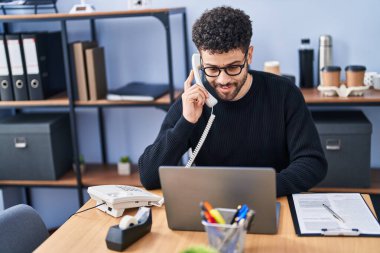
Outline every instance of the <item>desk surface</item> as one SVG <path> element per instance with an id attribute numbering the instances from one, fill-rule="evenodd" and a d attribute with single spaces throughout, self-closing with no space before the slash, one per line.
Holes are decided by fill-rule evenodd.
<path id="1" fill-rule="evenodd" d="M 279 198 L 281 206 L 279 229 L 278 234 L 274 235 L 246 235 L 245 252 L 258 252 L 275 253 L 280 252 L 284 253 L 289 252 L 316 252 L 320 253 L 327 252 L 340 252 L 344 253 L 355 252 L 364 252 L 368 253 L 375 252 L 379 253 L 380 243 L 380 238 L 360 237 L 298 237 L 295 233 L 287 200 L 284 196 L 283 198 Z M 64 224 L 47 240 L 35 251 L 38 252 L 114 252 L 107 249 L 105 240 L 109 227 L 118 224 L 120 218 L 114 218 L 104 213 L 97 209 L 93 209 L 88 211 L 75 215 Z M 153 207 L 153 224 L 151 233 L 147 235 L 125 250 L 129 252 L 179 252 L 189 246 L 201 244 L 207 244 L 207 235 L 203 232 L 172 231 L 167 226 L 164 207 L 159 208 Z M 82 210 L 94 206 L 95 202 L 91 199 L 80 209 Z M 134 214 L 137 209 L 131 209 L 123 214 Z M 367 194 L 365 198 L 368 203 L 371 203 Z M 152 191 L 160 195 L 162 191 Z"/>

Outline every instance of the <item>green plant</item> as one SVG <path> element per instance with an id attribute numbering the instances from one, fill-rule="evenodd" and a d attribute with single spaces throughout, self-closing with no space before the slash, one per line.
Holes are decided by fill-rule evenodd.
<path id="1" fill-rule="evenodd" d="M 85 161 L 84 156 L 85 155 L 81 154 L 79 156 L 79 164 L 85 164 Z M 73 157 L 73 163 L 75 163 L 75 159 Z"/>
<path id="2" fill-rule="evenodd" d="M 124 156 L 120 157 L 120 161 L 119 159 L 120 163 L 129 163 L 130 161 L 129 156 Z"/>
<path id="3" fill-rule="evenodd" d="M 211 247 L 204 245 L 197 245 L 195 246 L 191 246 L 187 248 L 180 252 L 183 253 L 218 253 L 218 251 Z"/>
<path id="4" fill-rule="evenodd" d="M 80 164 L 84 164 L 85 162 L 84 156 L 85 155 L 81 154 L 79 156 L 79 162 Z"/>

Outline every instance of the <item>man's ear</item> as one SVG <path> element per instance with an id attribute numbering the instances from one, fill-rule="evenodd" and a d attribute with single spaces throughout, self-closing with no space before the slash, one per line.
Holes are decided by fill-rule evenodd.
<path id="1" fill-rule="evenodd" d="M 253 53 L 254 49 L 253 45 L 251 45 L 248 50 L 248 55 L 247 53 L 248 60 L 248 64 L 251 64 L 252 62 Z"/>

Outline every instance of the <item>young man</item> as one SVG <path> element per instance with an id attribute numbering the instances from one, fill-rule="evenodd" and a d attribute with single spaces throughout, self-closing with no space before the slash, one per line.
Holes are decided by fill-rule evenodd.
<path id="1" fill-rule="evenodd" d="M 158 169 L 160 165 L 177 165 L 183 155 L 190 148 L 194 150 L 205 128 L 212 110 L 204 102 L 209 96 L 207 89 L 219 101 L 212 109 L 216 117 L 208 135 L 195 161 L 197 166 L 272 167 L 277 171 L 277 195 L 281 196 L 308 190 L 323 179 L 327 170 L 327 165 L 316 129 L 302 95 L 297 87 L 287 79 L 272 74 L 256 71 L 248 71 L 248 65 L 252 63 L 253 48 L 250 44 L 252 33 L 251 19 L 243 11 L 226 7 L 219 7 L 205 12 L 193 25 L 192 38 L 201 55 L 203 78 L 206 89 L 198 84 L 192 85 L 195 73 L 191 72 L 184 84 L 184 92 L 181 98 L 173 104 L 165 118 L 157 138 L 154 143 L 146 148 L 139 160 L 139 168 L 142 185 L 148 189 L 160 188 Z"/>

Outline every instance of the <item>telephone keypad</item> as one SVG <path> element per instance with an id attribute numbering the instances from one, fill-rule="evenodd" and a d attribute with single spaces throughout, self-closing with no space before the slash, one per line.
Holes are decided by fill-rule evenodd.
<path id="1" fill-rule="evenodd" d="M 118 185 L 120 186 L 116 186 L 119 188 L 126 191 L 131 191 L 142 192 L 142 190 L 138 188 L 129 186 Z"/>

